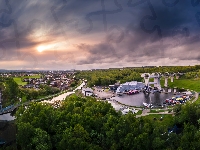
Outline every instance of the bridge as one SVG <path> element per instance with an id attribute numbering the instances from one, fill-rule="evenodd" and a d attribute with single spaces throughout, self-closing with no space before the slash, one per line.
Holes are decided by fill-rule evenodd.
<path id="1" fill-rule="evenodd" d="M 22 104 L 11 105 L 1 109 L 0 111 L 0 115 L 1 115 L 13 112 L 14 110 L 22 105 L 28 105 L 33 101 L 28 101 L 30 102 L 20 103 Z"/>

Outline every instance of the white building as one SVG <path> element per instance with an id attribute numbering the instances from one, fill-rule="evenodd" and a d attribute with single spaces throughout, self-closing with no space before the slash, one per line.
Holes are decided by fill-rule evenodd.
<path id="1" fill-rule="evenodd" d="M 85 96 L 92 96 L 93 94 L 93 90 L 90 88 L 82 88 L 82 92 L 84 95 Z"/>
<path id="2" fill-rule="evenodd" d="M 129 82 L 127 82 L 123 84 L 122 84 L 117 88 L 116 93 L 122 93 L 126 91 L 138 89 L 140 89 L 144 88 L 145 85 L 141 82 L 133 81 Z"/>

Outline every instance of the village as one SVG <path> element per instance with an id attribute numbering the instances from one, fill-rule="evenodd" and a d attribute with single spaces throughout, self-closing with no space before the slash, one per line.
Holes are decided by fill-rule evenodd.
<path id="1" fill-rule="evenodd" d="M 20 73 L 16 72 L 8 73 L 2 73 L 1 72 L 0 77 L 11 77 L 23 88 L 30 88 L 39 89 L 40 85 L 47 85 L 49 86 L 58 88 L 60 90 L 64 90 L 68 89 L 74 80 L 74 71 L 41 71 L 39 72 L 28 72 Z"/>

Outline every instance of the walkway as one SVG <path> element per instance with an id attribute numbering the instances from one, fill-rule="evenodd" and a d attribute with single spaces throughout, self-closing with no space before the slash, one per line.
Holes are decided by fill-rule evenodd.
<path id="1" fill-rule="evenodd" d="M 192 103 L 196 101 L 198 99 L 199 95 L 199 93 L 195 92 L 195 97 L 193 101 L 192 102 Z"/>
<path id="2" fill-rule="evenodd" d="M 150 113 L 150 109 L 147 109 L 143 110 L 143 111 L 141 115 L 136 115 L 136 118 L 149 115 L 152 114 L 173 114 L 171 115 L 175 114 L 172 112 L 170 113 L 167 111 L 155 113 Z"/>
<path id="3" fill-rule="evenodd" d="M 84 82 L 74 90 L 70 92 L 67 92 L 56 97 L 55 97 L 51 100 L 45 100 L 41 102 L 54 103 L 55 101 L 62 100 L 63 100 L 68 96 L 75 93 L 76 90 L 80 90 L 85 84 L 85 82 Z"/>

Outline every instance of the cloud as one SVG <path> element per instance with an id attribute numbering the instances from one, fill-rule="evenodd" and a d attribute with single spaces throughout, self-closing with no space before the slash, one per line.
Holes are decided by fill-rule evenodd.
<path id="1" fill-rule="evenodd" d="M 148 0 L 143 0 L 139 3 L 131 0 L 123 1 L 114 0 L 104 1 L 95 1 L 91 0 L 85 1 L 80 0 L 68 1 L 61 0 L 55 1 L 51 0 L 47 1 L 36 0 L 32 1 L 23 0 L 19 1 L 15 1 L 6 0 L 0 2 L 0 63 L 3 63 L 5 68 L 14 68 L 10 65 L 6 65 L 5 60 L 10 61 L 20 61 L 13 67 L 17 69 L 25 67 L 28 68 L 40 68 L 57 69 L 55 68 L 65 69 L 74 67 L 78 69 L 91 68 L 99 68 L 124 66 L 166 65 L 189 65 L 200 62 L 198 53 L 199 43 L 199 33 L 200 29 L 198 16 L 199 10 L 198 8 L 199 4 L 192 1 L 176 1 L 178 2 L 163 0 L 164 1 Z M 43 46 L 48 48 L 41 53 L 37 52 L 37 46 Z"/>

